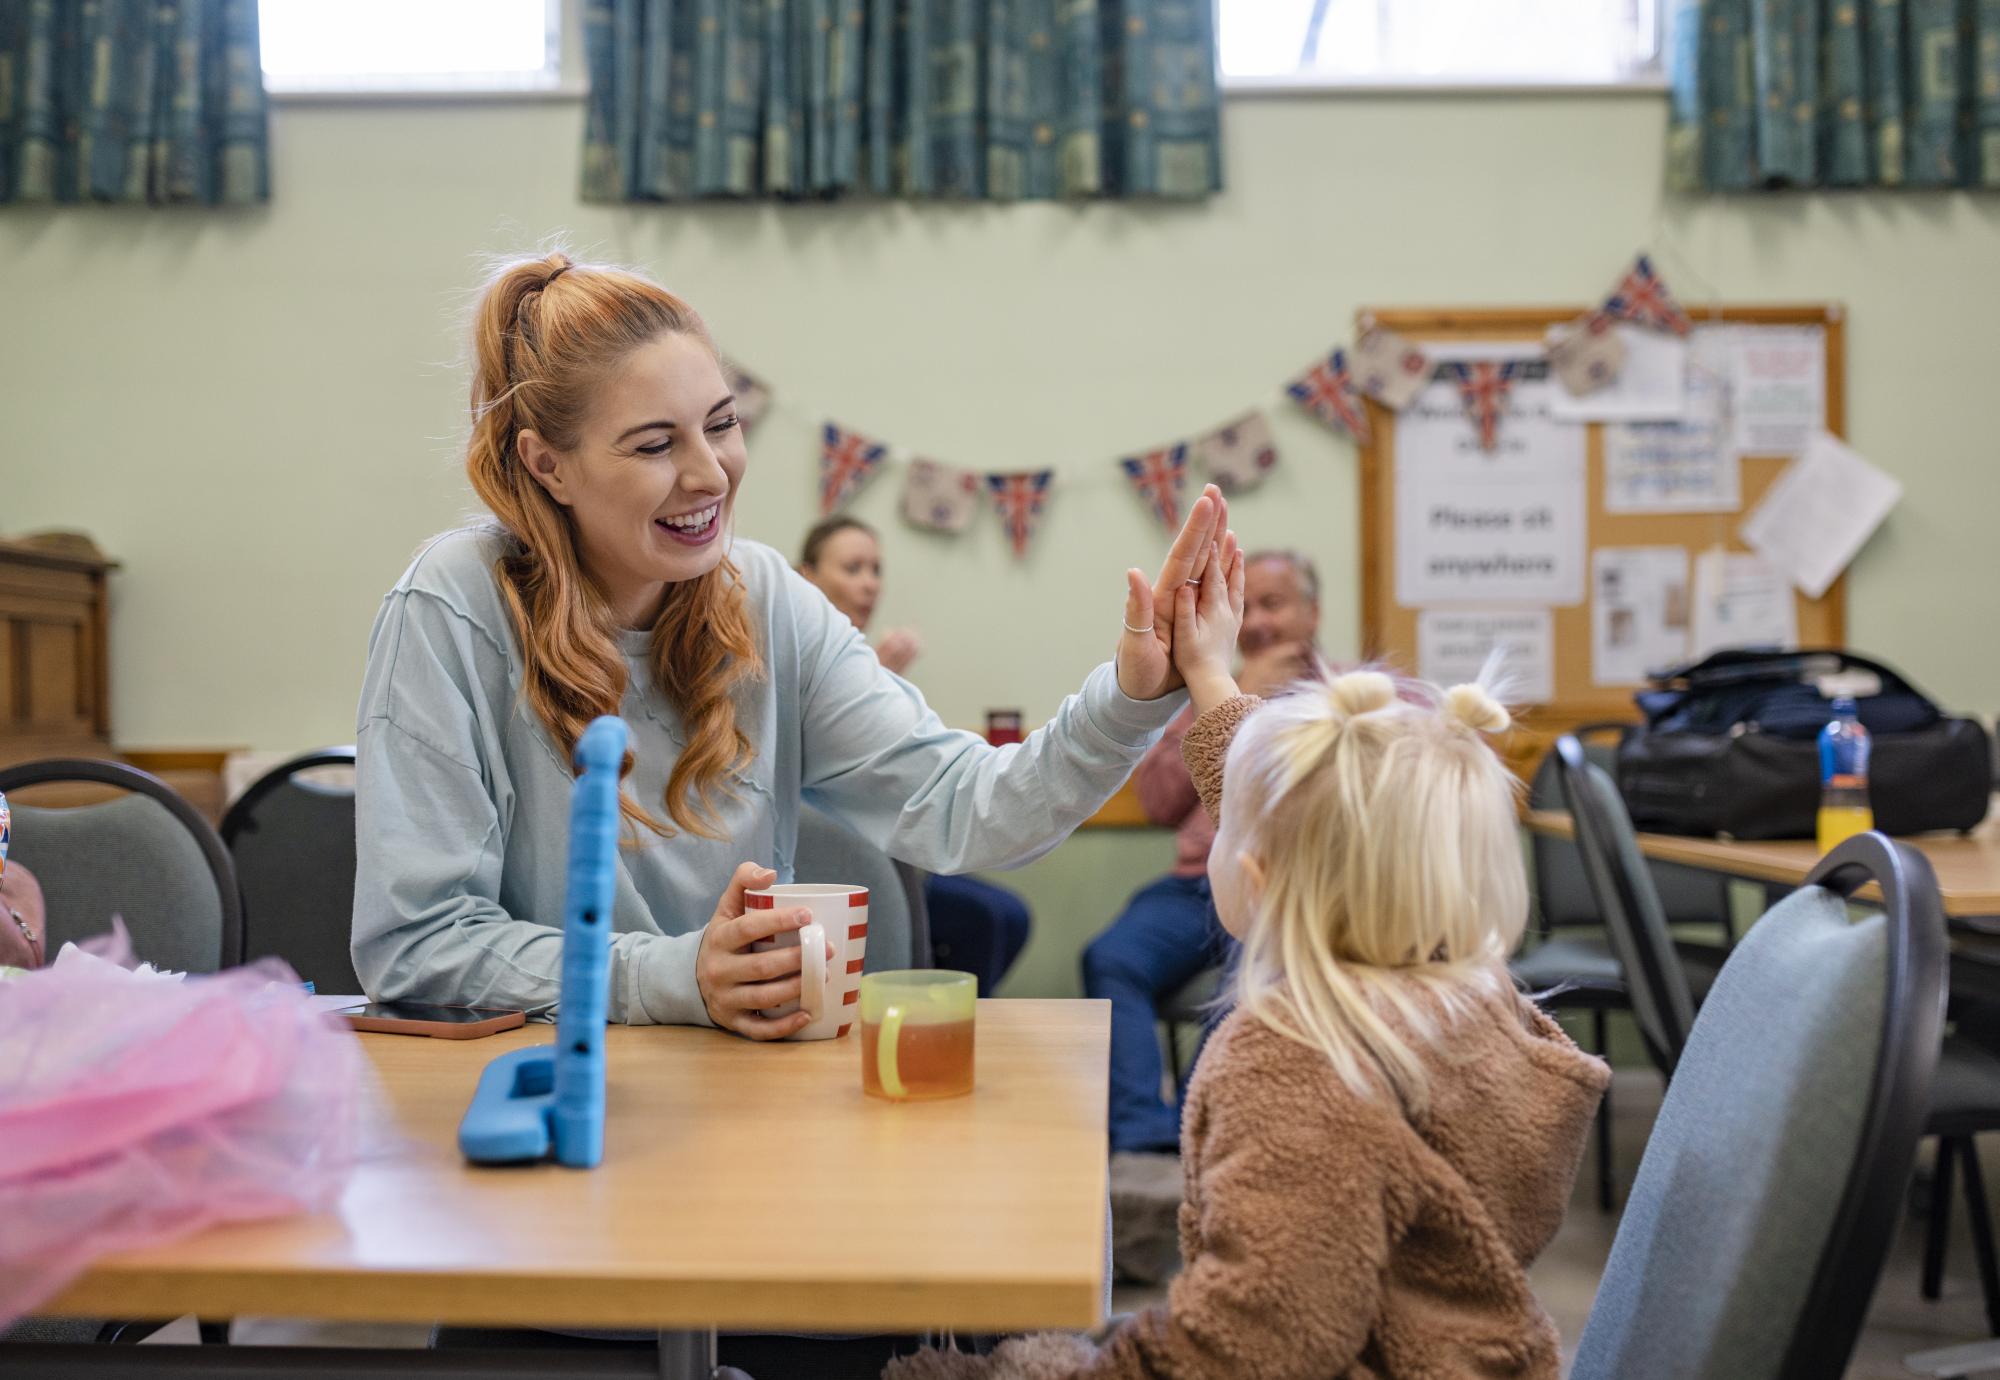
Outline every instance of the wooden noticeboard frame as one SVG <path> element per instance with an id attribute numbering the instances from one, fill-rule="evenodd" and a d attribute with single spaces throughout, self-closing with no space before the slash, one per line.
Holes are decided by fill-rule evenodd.
<path id="1" fill-rule="evenodd" d="M 1364 655 L 1413 672 L 1417 664 L 1417 610 L 1396 603 L 1395 414 L 1372 400 L 1367 403 L 1372 440 L 1360 447 L 1361 628 Z M 1742 519 L 1789 462 L 1789 457 L 1745 456 L 1741 463 L 1741 508 L 1735 513 L 1608 514 L 1603 507 L 1602 423 L 1588 423 L 1586 443 L 1586 561 L 1598 547 L 1685 545 L 1692 556 L 1719 543 L 1734 551 L 1747 550 L 1735 534 Z M 1631 687 L 1600 687 L 1592 684 L 1590 592 L 1581 604 L 1553 609 L 1555 698 L 1548 704 L 1524 708 L 1508 756 L 1521 764 L 1534 760 L 1552 737 L 1587 722 L 1637 719 Z M 1540 341 L 1550 327 L 1574 321 L 1587 307 L 1501 309 L 1365 309 L 1357 314 L 1357 333 L 1373 323 L 1422 343 Z M 1822 327 L 1826 335 L 1826 430 L 1845 437 L 1844 311 L 1838 305 L 1729 307 L 1688 310 L 1696 322 Z M 1845 575 L 1815 601 L 1795 593 L 1801 646 L 1839 646 L 1845 639 Z"/>

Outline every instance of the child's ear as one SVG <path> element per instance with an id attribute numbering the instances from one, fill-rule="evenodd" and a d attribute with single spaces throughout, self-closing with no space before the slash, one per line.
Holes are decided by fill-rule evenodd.
<path id="1" fill-rule="evenodd" d="M 1261 859 L 1246 849 L 1238 851 L 1237 861 L 1242 870 L 1243 876 L 1252 902 L 1260 901 L 1266 886 L 1266 872 Z"/>

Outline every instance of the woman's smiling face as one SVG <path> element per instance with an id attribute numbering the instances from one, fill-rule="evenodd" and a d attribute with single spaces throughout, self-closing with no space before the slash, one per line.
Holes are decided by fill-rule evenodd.
<path id="1" fill-rule="evenodd" d="M 747 457 L 734 399 L 713 351 L 697 336 L 670 331 L 633 351 L 594 388 L 576 446 L 559 452 L 528 430 L 518 438 L 521 458 L 544 489 L 569 512 L 576 529 L 578 552 L 585 569 L 607 595 L 623 627 L 649 627 L 657 615 L 669 585 L 705 576 L 720 563 Z"/>

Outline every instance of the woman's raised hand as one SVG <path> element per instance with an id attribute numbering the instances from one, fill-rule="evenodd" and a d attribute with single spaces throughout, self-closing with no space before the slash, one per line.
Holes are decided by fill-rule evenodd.
<path id="1" fill-rule="evenodd" d="M 1123 634 L 1118 644 L 1116 664 L 1119 687 L 1130 699 L 1153 700 L 1181 687 L 1185 680 L 1174 662 L 1174 626 L 1176 601 L 1181 587 L 1204 579 L 1203 572 L 1226 539 L 1234 550 L 1234 538 L 1227 528 L 1227 504 L 1220 490 L 1211 483 L 1195 501 L 1155 581 L 1149 586 L 1138 568 L 1128 570 Z"/>
<path id="2" fill-rule="evenodd" d="M 804 1009 L 774 1020 L 759 1013 L 800 998 L 802 984 L 800 951 L 795 945 L 751 953 L 750 946 L 773 935 L 799 930 L 812 921 L 810 909 L 798 908 L 746 911 L 745 891 L 774 884 L 778 873 L 747 861 L 739 866 L 702 935 L 696 966 L 697 986 L 713 1024 L 756 1040 L 779 1040 L 810 1024 L 811 1017 Z M 829 943 L 828 958 L 834 957 Z"/>

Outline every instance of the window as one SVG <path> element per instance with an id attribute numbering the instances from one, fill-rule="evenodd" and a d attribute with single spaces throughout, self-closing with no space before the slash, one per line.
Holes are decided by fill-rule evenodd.
<path id="1" fill-rule="evenodd" d="M 267 88 L 275 93 L 431 93 L 555 89 L 559 76 L 559 0 L 258 0 L 263 67 Z"/>
<path id="2" fill-rule="evenodd" d="M 1506 85 L 1617 84 L 1656 79 L 1660 45 L 1658 0 L 1219 0 L 1221 66 L 1226 87 Z"/>

